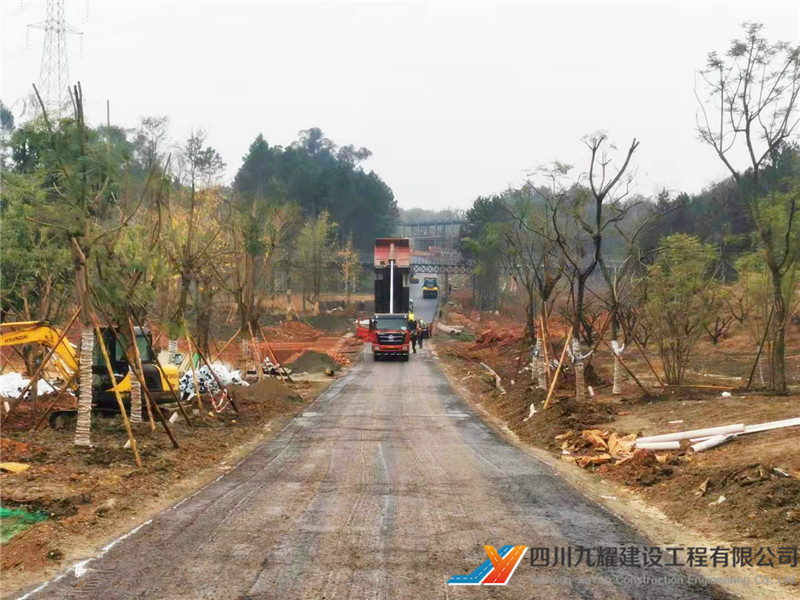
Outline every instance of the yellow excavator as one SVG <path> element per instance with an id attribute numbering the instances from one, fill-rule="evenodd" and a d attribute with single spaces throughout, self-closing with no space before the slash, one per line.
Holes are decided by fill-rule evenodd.
<path id="1" fill-rule="evenodd" d="M 1 324 L 0 348 L 36 343 L 54 349 L 53 360 L 58 371 L 65 381 L 80 369 L 75 347 L 64 338 L 56 327 L 45 321 L 24 322 L 5 322 Z M 152 398 L 159 404 L 175 402 L 170 388 L 179 393 L 179 377 L 177 365 L 159 366 L 153 353 L 152 336 L 147 328 L 134 327 L 134 331 L 143 369 L 144 380 Z M 131 374 L 126 356 L 127 339 L 123 333 L 106 326 L 100 330 L 110 357 L 117 386 L 122 395 L 126 410 L 130 411 Z M 99 344 L 96 340 L 92 356 L 92 385 L 93 409 L 105 413 L 120 412 L 112 384 Z M 50 417 L 51 424 L 55 426 L 64 424 L 74 411 L 58 411 Z M 72 391 L 77 394 L 77 386 L 72 384 Z"/>

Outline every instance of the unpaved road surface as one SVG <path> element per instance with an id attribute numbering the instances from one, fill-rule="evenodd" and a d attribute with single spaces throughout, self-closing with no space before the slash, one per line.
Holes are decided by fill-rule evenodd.
<path id="1" fill-rule="evenodd" d="M 664 569 L 595 568 L 531 568 L 527 555 L 506 587 L 446 586 L 451 575 L 469 573 L 487 559 L 482 545 L 522 544 L 537 547 L 655 545 L 641 538 L 637 532 L 571 488 L 544 464 L 496 436 L 452 391 L 427 347 L 407 363 L 373 362 L 368 354 L 304 413 L 232 471 L 110 548 L 104 555 L 82 566 L 80 578 L 73 570 L 30 596 L 34 598 L 150 599 L 395 598 L 399 600 L 441 598 L 612 598 L 673 599 L 717 597 L 710 589 L 670 583 L 638 584 L 629 577 L 678 575 Z M 600 582 L 579 583 L 577 575 L 602 577 Z M 532 581 L 533 575 L 554 577 L 552 584 Z M 575 576 L 573 582 L 554 580 L 567 575 Z"/>

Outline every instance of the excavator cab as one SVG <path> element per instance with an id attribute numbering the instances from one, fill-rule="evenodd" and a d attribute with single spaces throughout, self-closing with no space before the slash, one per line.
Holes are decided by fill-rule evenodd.
<path id="1" fill-rule="evenodd" d="M 178 376 L 177 367 L 173 365 L 164 366 L 164 373 L 159 370 L 152 348 L 152 335 L 148 328 L 135 327 L 136 344 L 142 363 L 145 383 L 152 397 L 159 403 L 174 401 L 168 387 L 178 390 Z M 119 331 L 115 332 L 109 327 L 102 327 L 101 332 L 110 360 L 119 391 L 130 392 L 133 377 L 129 373 L 129 365 L 126 355 L 129 343 L 128 339 L 124 333 Z M 105 411 L 114 411 L 118 409 L 110 376 L 99 344 L 94 345 L 92 366 L 93 380 L 92 384 L 94 401 L 98 408 Z M 127 393 L 123 400 L 127 409 L 129 400 Z"/>

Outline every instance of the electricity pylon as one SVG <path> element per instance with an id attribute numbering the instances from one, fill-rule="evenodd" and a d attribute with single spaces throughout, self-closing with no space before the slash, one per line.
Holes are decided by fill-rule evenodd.
<path id="1" fill-rule="evenodd" d="M 38 89 L 47 112 L 54 117 L 62 117 L 71 105 L 69 89 L 70 84 L 68 58 L 66 39 L 66 34 L 84 35 L 79 31 L 66 26 L 64 14 L 64 0 L 47 0 L 45 21 L 29 25 L 29 28 L 40 29 L 45 32 L 41 62 Z"/>

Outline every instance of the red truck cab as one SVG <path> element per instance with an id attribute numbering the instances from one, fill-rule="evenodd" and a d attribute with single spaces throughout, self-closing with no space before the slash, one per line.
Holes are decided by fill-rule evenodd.
<path id="1" fill-rule="evenodd" d="M 370 339 L 372 346 L 373 357 L 376 361 L 384 357 L 399 357 L 406 362 L 409 358 L 410 338 L 408 314 L 397 314 L 383 313 L 376 314 L 370 322 Z"/>

